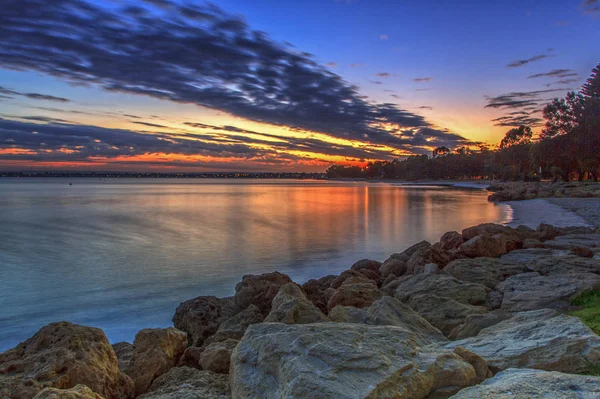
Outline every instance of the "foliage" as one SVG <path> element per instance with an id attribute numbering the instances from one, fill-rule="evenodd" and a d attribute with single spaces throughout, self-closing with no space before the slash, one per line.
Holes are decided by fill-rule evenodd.
<path id="1" fill-rule="evenodd" d="M 542 133 L 542 138 L 551 138 L 560 135 L 572 133 L 577 126 L 583 115 L 584 103 L 584 95 L 570 91 L 565 99 L 555 99 L 543 109 L 543 113 L 546 123 Z"/>
<path id="2" fill-rule="evenodd" d="M 532 129 L 528 126 L 521 126 L 517 128 L 514 128 L 508 131 L 505 136 L 500 143 L 500 148 L 504 149 L 510 147 L 517 145 L 521 145 L 530 144 L 533 134 Z"/>
<path id="3" fill-rule="evenodd" d="M 580 309 L 570 312 L 570 315 L 578 317 L 596 333 L 600 335 L 600 290 L 590 290 L 581 293 L 571 300 L 571 304 L 580 307 Z"/>

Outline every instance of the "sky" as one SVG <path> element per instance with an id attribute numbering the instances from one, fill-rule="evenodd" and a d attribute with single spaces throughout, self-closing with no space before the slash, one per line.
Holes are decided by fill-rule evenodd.
<path id="1" fill-rule="evenodd" d="M 0 0 L 0 171 L 27 170 L 71 170 L 197 172 L 228 171 L 245 172 L 278 171 L 321 172 L 333 163 L 357 164 L 429 153 L 435 148 L 497 144 L 509 128 L 526 123 L 540 130 L 543 104 L 579 88 L 600 60 L 600 0 L 497 1 L 368 0 L 224 0 L 213 3 L 171 0 Z"/>

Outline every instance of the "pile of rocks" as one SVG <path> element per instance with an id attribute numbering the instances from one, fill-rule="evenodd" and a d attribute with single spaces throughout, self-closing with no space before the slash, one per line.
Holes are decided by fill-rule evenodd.
<path id="1" fill-rule="evenodd" d="M 489 200 L 494 202 L 505 201 L 526 200 L 540 198 L 548 198 L 552 197 L 559 198 L 567 197 L 576 198 L 587 198 L 600 197 L 600 184 L 592 182 L 509 182 L 503 183 L 494 183 L 488 187 L 488 191 L 495 192 L 488 197 Z"/>
<path id="2" fill-rule="evenodd" d="M 573 297 L 581 292 L 600 289 L 600 235 L 588 228 L 558 228 L 542 224 L 535 230 L 524 227 L 513 228 L 487 223 L 457 232 L 448 232 L 436 243 L 421 242 L 388 258 L 384 263 L 363 259 L 341 274 L 311 280 L 299 286 L 281 272 L 244 276 L 231 298 L 201 296 L 180 304 L 173 318 L 175 328 L 141 330 L 132 344 L 120 343 L 110 346 L 101 330 L 59 322 L 44 327 L 33 337 L 0 356 L 0 397 L 14 398 L 194 399 L 198 398 L 440 398 L 567 397 L 575 390 L 582 397 L 600 397 L 600 378 L 580 375 L 591 364 L 600 364 L 600 338 L 578 318 L 567 315 Z"/>

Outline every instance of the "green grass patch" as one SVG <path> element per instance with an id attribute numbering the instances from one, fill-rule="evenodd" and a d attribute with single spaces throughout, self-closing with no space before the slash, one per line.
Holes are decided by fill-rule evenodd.
<path id="1" fill-rule="evenodd" d="M 580 308 L 569 313 L 569 314 L 579 318 L 597 334 L 600 335 L 600 291 L 596 290 L 589 290 L 581 293 L 572 299 L 571 304 Z M 600 366 L 595 366 L 599 369 L 595 371 L 600 375 Z"/>

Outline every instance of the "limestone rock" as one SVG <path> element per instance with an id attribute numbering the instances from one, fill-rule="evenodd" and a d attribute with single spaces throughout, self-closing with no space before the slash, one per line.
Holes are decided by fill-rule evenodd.
<path id="1" fill-rule="evenodd" d="M 423 269 L 423 274 L 437 274 L 440 272 L 440 268 L 437 264 L 431 263 L 427 264 L 426 264 Z"/>
<path id="2" fill-rule="evenodd" d="M 406 261 L 394 258 L 389 258 L 382 264 L 379 270 L 382 277 L 387 277 L 391 275 L 401 276 L 405 274 L 406 270 Z"/>
<path id="3" fill-rule="evenodd" d="M 462 346 L 476 353 L 487 360 L 491 370 L 495 372 L 513 367 L 528 368 L 575 373 L 584 371 L 588 361 L 596 365 L 600 360 L 600 337 L 596 335 L 578 318 L 559 314 L 551 310 L 544 309 L 538 311 L 522 312 L 504 321 L 482 330 L 477 336 L 449 343 L 445 347 L 450 348 Z"/>
<path id="4" fill-rule="evenodd" d="M 510 276 L 526 272 L 527 270 L 526 266 L 505 261 L 501 259 L 481 257 L 473 259 L 459 259 L 452 262 L 443 269 L 443 273 L 450 275 L 460 280 L 468 282 L 480 284 L 493 289 L 496 285 Z"/>
<path id="5" fill-rule="evenodd" d="M 553 257 L 553 258 L 566 255 L 563 251 L 559 251 L 549 248 L 529 248 L 527 249 L 521 249 L 512 251 L 509 253 L 502 256 L 501 257 L 502 260 L 513 263 L 523 263 L 527 266 L 530 262 L 539 260 L 540 257 Z"/>
<path id="6" fill-rule="evenodd" d="M 449 275 L 445 274 L 421 274 L 405 280 L 397 288 L 394 297 L 403 302 L 407 302 L 411 297 L 420 294 L 431 295 L 435 295 L 442 298 L 448 298 L 462 303 L 474 305 L 485 305 L 490 289 L 480 284 L 467 282 L 456 279 Z"/>
<path id="7" fill-rule="evenodd" d="M 249 325 L 262 322 L 264 318 L 258 307 L 254 305 L 250 305 L 249 307 L 221 323 L 218 328 L 215 334 L 204 341 L 202 347 L 209 345 L 210 343 L 223 341 L 227 339 L 234 339 L 238 340 L 241 339 Z"/>
<path id="8" fill-rule="evenodd" d="M 502 235 L 493 236 L 486 234 L 480 234 L 462 244 L 459 248 L 459 252 L 468 257 L 474 258 L 479 257 L 491 257 L 493 258 L 498 257 L 507 253 L 506 248 L 506 241 Z"/>
<path id="9" fill-rule="evenodd" d="M 593 258 L 594 254 L 594 253 L 590 248 L 579 246 L 572 246 L 570 249 L 571 253 L 577 256 L 587 258 Z"/>
<path id="10" fill-rule="evenodd" d="M 81 384 L 86 386 L 106 399 L 124 399 L 133 397 L 133 381 L 119 370 L 117 358 L 105 335 L 100 329 L 82 326 L 66 322 L 51 323 L 42 328 L 33 336 L 12 349 L 0 354 L 0 397 L 15 399 L 29 399 L 45 388 L 69 389 Z"/>
<path id="11" fill-rule="evenodd" d="M 376 285 L 369 283 L 360 283 L 358 284 L 351 284 L 343 285 L 337 289 L 328 302 L 328 309 L 332 309 L 338 305 L 349 306 L 360 308 L 368 307 L 376 300 L 382 296 L 382 292 L 378 289 Z"/>
<path id="12" fill-rule="evenodd" d="M 568 307 L 570 298 L 583 291 L 590 289 L 600 288 L 600 275 L 589 273 L 555 274 L 545 276 L 535 272 L 530 272 L 512 276 L 497 285 L 496 289 L 503 293 L 503 301 L 501 307 L 502 310 L 512 312 L 532 310 L 545 308 L 560 309 L 564 309 Z"/>
<path id="13" fill-rule="evenodd" d="M 554 240 L 559 234 L 558 230 L 551 225 L 542 223 L 537 227 L 536 232 L 538 233 L 540 241 Z"/>
<path id="14" fill-rule="evenodd" d="M 536 239 L 530 238 L 526 239 L 525 238 L 523 245 L 523 249 L 536 248 L 543 248 L 546 246 L 542 242 Z"/>
<path id="15" fill-rule="evenodd" d="M 363 309 L 350 306 L 346 306 L 338 305 L 331 309 L 328 315 L 329 319 L 334 322 L 347 323 L 365 323 L 366 319 L 366 309 Z"/>
<path id="16" fill-rule="evenodd" d="M 39 392 L 33 399 L 104 399 L 98 394 L 94 392 L 86 386 L 81 384 L 70 389 L 66 389 L 46 388 Z"/>
<path id="17" fill-rule="evenodd" d="M 205 340 L 216 332 L 220 324 L 236 314 L 236 309 L 233 297 L 223 298 L 219 298 L 212 296 L 201 296 L 182 303 L 177 307 L 173 320 L 174 326 L 178 329 L 188 334 L 188 339 L 192 346 L 201 346 Z"/>
<path id="18" fill-rule="evenodd" d="M 215 342 L 207 346 L 200 355 L 199 362 L 203 370 L 211 371 L 217 373 L 225 374 L 229 373 L 230 361 L 230 357 L 233 350 L 239 341 L 231 339 L 220 342 Z"/>
<path id="19" fill-rule="evenodd" d="M 134 340 L 132 356 L 127 373 L 133 380 L 135 385 L 135 394 L 139 395 L 147 391 L 155 378 L 165 373 L 177 365 L 179 359 L 183 354 L 187 346 L 187 334 L 171 327 L 166 329 L 145 329 L 138 332 Z"/>
<path id="20" fill-rule="evenodd" d="M 486 223 L 471 227 L 463 230 L 462 235 L 465 241 L 471 240 L 477 236 L 482 235 L 486 235 L 493 236 L 499 234 L 503 236 L 508 240 L 518 241 L 522 243 L 522 239 L 516 231 L 510 227 L 499 224 Z"/>
<path id="21" fill-rule="evenodd" d="M 129 367 L 133 350 L 133 344 L 126 342 L 118 342 L 120 343 L 113 344 L 112 347 L 117 357 L 118 361 L 119 368 L 121 371 L 126 373 Z"/>
<path id="22" fill-rule="evenodd" d="M 502 372 L 478 385 L 463 389 L 450 399 L 478 399 L 482 398 L 507 399 L 526 399 L 591 399 L 600 397 L 600 378 L 596 377 L 528 369 L 522 369 L 510 368 Z"/>
<path id="23" fill-rule="evenodd" d="M 406 274 L 418 274 L 422 273 L 425 265 L 432 263 L 436 264 L 442 268 L 446 266 L 451 260 L 451 259 L 448 253 L 434 247 L 420 249 L 413 254 L 406 264 Z"/>
<path id="24" fill-rule="evenodd" d="M 136 399 L 231 399 L 229 380 L 228 375 L 214 373 L 209 371 L 201 371 L 193 368 L 185 367 L 178 367 L 172 369 L 167 373 L 157 378 L 152 385 L 147 393 Z"/>
<path id="25" fill-rule="evenodd" d="M 356 278 L 366 283 L 376 283 L 375 281 L 367 277 L 359 271 L 353 270 L 347 270 L 343 272 L 332 281 L 329 288 L 338 289 L 348 278 Z"/>
<path id="26" fill-rule="evenodd" d="M 351 266 L 351 270 L 355 270 L 359 271 L 364 269 L 373 271 L 379 274 L 379 268 L 382 264 L 383 263 L 373 260 L 367 259 L 363 259 L 356 262 Z"/>
<path id="27" fill-rule="evenodd" d="M 270 314 L 265 318 L 265 322 L 280 322 L 290 324 L 304 324 L 328 321 L 328 318 L 315 306 L 306 297 L 300 288 L 295 283 L 288 283 L 280 288 L 278 293 L 272 301 L 272 308 Z"/>
<path id="28" fill-rule="evenodd" d="M 430 346 L 422 348 L 417 345 L 413 334 L 400 327 L 390 326 L 368 326 L 360 324 L 322 323 L 315 325 L 291 325 L 272 323 L 265 323 L 251 326 L 240 343 L 233 352 L 230 377 L 233 399 L 258 398 L 264 399 L 285 398 L 334 398 L 338 399 L 403 397 L 418 399 L 441 392 L 447 397 L 461 388 L 478 383 L 481 379 L 475 368 L 480 366 L 479 358 L 475 361 L 469 356 L 465 360 L 460 354 Z"/>
<path id="29" fill-rule="evenodd" d="M 451 340 L 458 340 L 478 335 L 481 330 L 499 323 L 512 317 L 512 314 L 501 310 L 497 310 L 487 313 L 467 315 L 463 323 L 455 327 L 448 336 Z"/>
<path id="30" fill-rule="evenodd" d="M 432 325 L 438 329 L 446 335 L 449 335 L 453 329 L 464 322 L 466 318 L 470 315 L 487 313 L 487 308 L 480 306 L 476 306 L 456 301 L 452 299 L 429 294 L 412 295 L 407 304 Z"/>
<path id="31" fill-rule="evenodd" d="M 411 258 L 413 254 L 422 249 L 426 249 L 432 246 L 431 245 L 428 241 L 422 241 L 417 243 L 411 246 L 405 250 L 403 252 L 391 255 L 391 258 L 396 258 L 402 260 L 406 260 L 406 261 Z"/>
<path id="32" fill-rule="evenodd" d="M 455 231 L 451 231 L 444 234 L 440 239 L 441 244 L 440 249 L 445 250 L 455 249 L 459 247 L 465 241 L 463 235 Z"/>
<path id="33" fill-rule="evenodd" d="M 192 367 L 198 369 L 202 369 L 200 362 L 200 356 L 205 348 L 197 347 L 192 347 L 194 346 L 186 348 L 186 349 L 181 357 L 178 362 L 177 367 L 185 367 L 183 366 Z M 204 344 L 204 345 L 208 346 L 208 339 Z"/>
<path id="34" fill-rule="evenodd" d="M 312 279 L 303 284 L 302 288 L 306 295 L 307 299 L 308 299 L 323 312 L 327 312 L 327 299 L 325 296 L 325 291 L 330 287 L 331 283 L 337 276 L 330 275 L 320 279 Z"/>
<path id="35" fill-rule="evenodd" d="M 568 235 L 563 235 L 556 238 L 556 241 L 574 246 L 578 246 L 590 248 L 600 247 L 600 234 L 570 234 Z"/>
<path id="36" fill-rule="evenodd" d="M 278 272 L 273 272 L 260 275 L 249 275 L 243 276 L 242 281 L 236 285 L 235 290 L 236 292 L 234 298 L 236 306 L 241 310 L 246 308 L 251 305 L 256 305 L 261 311 L 262 315 L 267 315 L 271 308 L 271 303 L 273 299 L 277 294 L 281 286 L 292 282 L 288 276 Z"/>

